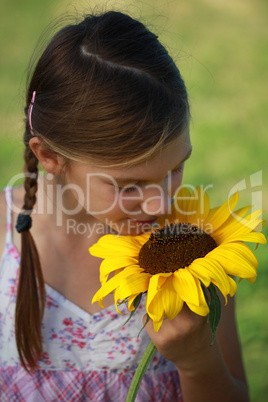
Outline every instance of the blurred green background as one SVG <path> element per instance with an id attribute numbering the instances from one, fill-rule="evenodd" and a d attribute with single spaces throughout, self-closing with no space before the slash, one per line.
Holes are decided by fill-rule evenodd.
<path id="1" fill-rule="evenodd" d="M 21 172 L 23 164 L 22 157 L 23 113 L 26 75 L 29 60 L 39 37 L 51 21 L 63 14 L 75 17 L 80 14 L 89 12 L 98 5 L 97 9 L 119 9 L 139 18 L 155 32 L 174 58 L 184 77 L 190 97 L 192 116 L 191 133 L 194 153 L 186 166 L 184 183 L 212 185 L 208 192 L 214 206 L 225 201 L 232 189 L 240 188 L 240 205 L 251 204 L 268 210 L 267 195 L 268 116 L 267 94 L 268 62 L 268 0 L 182 0 L 108 1 L 101 5 L 101 1 L 33 0 L 1 0 L 0 52 L 1 56 L 0 73 L 1 90 L 0 99 L 0 189 L 4 188 L 13 175 Z M 261 245 L 255 253 L 259 261 L 258 277 L 254 286 L 245 281 L 240 282 L 237 297 L 237 317 L 252 401 L 266 402 L 268 395 L 268 362 L 267 349 L 268 331 L 267 312 L 268 260 L 267 246 Z M 49 36 L 50 30 L 45 33 Z"/>

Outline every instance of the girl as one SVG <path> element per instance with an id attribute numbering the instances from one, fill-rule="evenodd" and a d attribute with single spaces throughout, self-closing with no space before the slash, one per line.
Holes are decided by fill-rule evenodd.
<path id="1" fill-rule="evenodd" d="M 87 249 L 106 233 L 129 235 L 139 234 L 151 228 L 158 217 L 167 212 L 174 193 L 181 183 L 184 164 L 191 151 L 189 132 L 189 107 L 185 85 L 175 64 L 155 35 L 139 22 L 119 12 L 108 12 L 101 15 L 88 16 L 79 24 L 66 26 L 53 37 L 36 65 L 27 92 L 24 142 L 25 146 L 25 187 L 9 188 L 1 196 L 1 224 L 3 253 L 0 270 L 0 315 L 1 401 L 84 401 L 124 401 L 135 370 L 151 338 L 158 350 L 146 373 L 137 396 L 137 401 L 246 401 L 248 397 L 247 388 L 234 316 L 234 305 L 231 301 L 224 308 L 216 342 L 211 346 L 211 332 L 205 318 L 196 315 L 185 307 L 173 321 L 165 320 L 159 332 L 155 333 L 151 322 L 137 339 L 145 311 L 144 303 L 125 326 L 126 316 L 118 315 L 113 304 L 113 296 L 107 298 L 105 308 L 101 310 L 97 304 L 91 305 L 91 299 L 100 286 L 99 267 L 101 260 L 90 255 Z M 38 162 L 47 174 L 38 178 Z"/>

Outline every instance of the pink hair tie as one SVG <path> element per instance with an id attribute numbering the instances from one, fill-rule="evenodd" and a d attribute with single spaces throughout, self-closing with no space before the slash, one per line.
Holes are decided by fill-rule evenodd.
<path id="1" fill-rule="evenodd" d="M 34 134 L 32 124 L 31 117 L 32 119 L 32 112 L 35 99 L 36 93 L 36 91 L 34 91 L 32 97 L 31 102 L 29 108 L 28 114 L 28 118 L 30 129 L 31 134 L 34 136 Z"/>

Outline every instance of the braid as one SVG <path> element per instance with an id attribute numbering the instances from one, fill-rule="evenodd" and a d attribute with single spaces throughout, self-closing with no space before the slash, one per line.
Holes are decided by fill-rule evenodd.
<path id="1" fill-rule="evenodd" d="M 25 169 L 28 174 L 26 176 L 24 182 L 25 193 L 24 200 L 24 204 L 22 209 L 26 211 L 31 212 L 36 201 L 36 194 L 38 186 L 37 187 L 38 169 L 38 160 L 35 155 L 32 151 L 28 143 L 27 142 L 25 149 L 24 155 L 25 165 Z"/>
<path id="2" fill-rule="evenodd" d="M 37 362 L 41 355 L 42 351 L 42 345 L 41 324 L 44 311 L 45 297 L 45 290 L 43 277 L 38 252 L 34 241 L 30 231 L 26 229 L 21 232 L 21 252 L 20 273 L 17 296 L 15 319 L 15 328 L 16 340 L 19 356 L 23 367 L 28 371 L 37 367 Z M 25 193 L 23 208 L 24 213 L 31 214 L 36 200 L 38 169 L 38 160 L 30 148 L 28 140 L 31 136 L 26 122 L 26 129 L 24 137 L 25 146 L 25 151 L 24 155 L 25 165 L 24 169 L 26 174 L 24 183 Z"/>

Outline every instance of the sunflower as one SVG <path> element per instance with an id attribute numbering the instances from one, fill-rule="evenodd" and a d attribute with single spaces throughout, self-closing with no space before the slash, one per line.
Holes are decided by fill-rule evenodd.
<path id="1" fill-rule="evenodd" d="M 227 302 L 227 295 L 234 296 L 237 286 L 231 275 L 246 279 L 253 284 L 256 278 L 257 260 L 251 249 L 243 242 L 266 243 L 265 236 L 254 230 L 264 222 L 260 217 L 262 211 L 258 210 L 246 216 L 251 207 L 242 208 L 233 212 L 238 200 L 238 192 L 219 207 L 210 210 L 209 197 L 202 187 L 196 187 L 192 193 L 185 187 L 181 187 L 175 195 L 170 215 L 162 217 L 158 220 L 160 227 L 154 231 L 136 236 L 105 235 L 88 250 L 94 256 L 103 258 L 100 268 L 100 275 L 101 287 L 93 297 L 92 303 L 98 301 L 103 308 L 103 298 L 113 291 L 116 308 L 123 301 L 128 302 L 128 309 L 131 313 L 136 308 L 135 302 L 141 293 L 147 293 L 146 300 L 146 308 L 148 315 L 153 321 L 155 331 L 159 330 L 165 317 L 171 320 L 177 316 L 185 302 L 194 313 L 204 316 L 209 315 L 209 309 L 205 295 L 204 288 L 208 288 L 211 284 L 216 286 L 224 296 Z M 113 276 L 109 279 L 111 272 Z"/>

